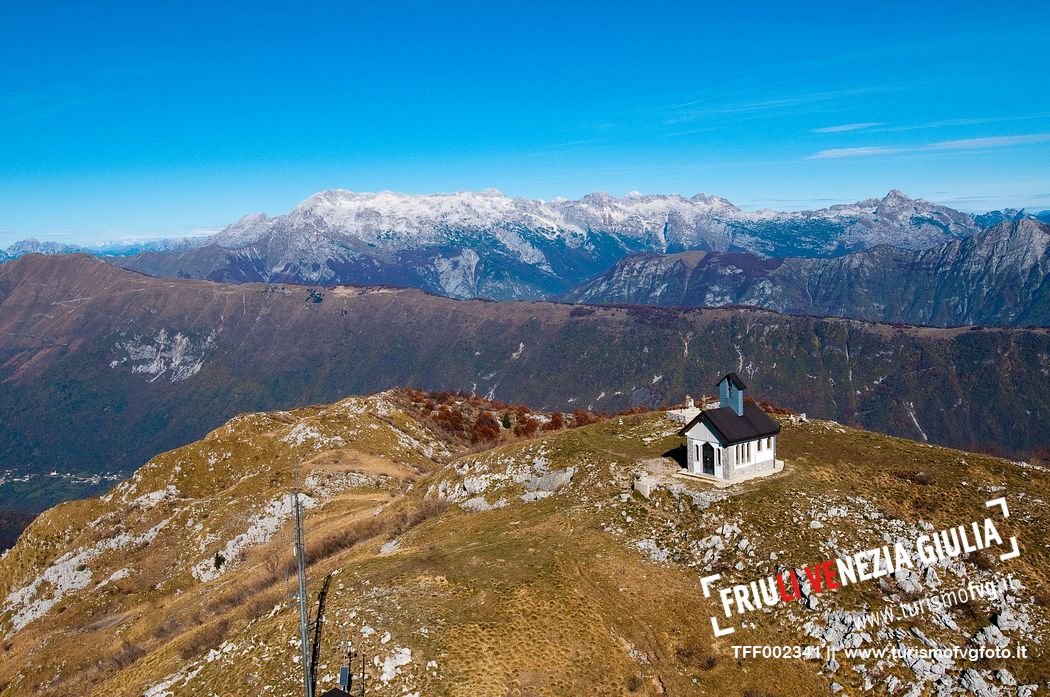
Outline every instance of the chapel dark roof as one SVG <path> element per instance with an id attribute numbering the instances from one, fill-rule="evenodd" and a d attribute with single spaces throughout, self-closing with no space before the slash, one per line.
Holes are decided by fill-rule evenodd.
<path id="1" fill-rule="evenodd" d="M 716 386 L 727 380 L 731 382 L 739 390 L 745 390 L 747 387 L 735 372 L 728 373 L 716 383 Z"/>
<path id="2" fill-rule="evenodd" d="M 744 403 L 743 416 L 738 416 L 731 407 L 723 407 L 703 411 L 678 432 L 683 435 L 697 423 L 703 421 L 728 445 L 779 434 L 781 425 L 765 413 L 760 407 L 752 403 Z"/>
<path id="3" fill-rule="evenodd" d="M 331 688 L 331 689 L 322 694 L 321 697 L 350 697 L 349 693 L 339 688 Z"/>

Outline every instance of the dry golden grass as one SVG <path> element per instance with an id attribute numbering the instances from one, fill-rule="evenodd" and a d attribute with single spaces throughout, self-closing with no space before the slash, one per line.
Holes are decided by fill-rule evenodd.
<path id="1" fill-rule="evenodd" d="M 679 530 L 687 541 L 712 534 L 713 520 L 738 520 L 765 555 L 775 549 L 789 562 L 801 564 L 824 558 L 823 532 L 796 525 L 797 507 L 809 501 L 862 495 L 886 515 L 943 527 L 982 512 L 988 485 L 1024 494 L 1009 527 L 1025 541 L 1025 553 L 1011 568 L 1034 590 L 1048 569 L 1045 508 L 1028 503 L 1050 497 L 1046 475 L 989 457 L 962 453 L 817 422 L 785 428 L 779 445 L 789 467 L 783 475 L 749 483 L 705 511 L 666 493 L 613 506 L 640 461 L 659 456 L 678 443 L 658 414 L 620 417 L 532 440 L 515 440 L 450 463 L 406 452 L 395 436 L 372 434 L 391 420 L 423 439 L 425 433 L 399 413 L 384 415 L 375 428 L 361 428 L 361 420 L 316 407 L 287 415 L 242 417 L 200 443 L 160 456 L 147 466 L 137 495 L 175 481 L 183 497 L 146 511 L 129 511 L 123 501 L 66 503 L 34 524 L 29 541 L 0 563 L 0 587 L 8 588 L 59 553 L 93 540 L 89 522 L 112 511 L 104 530 L 139 530 L 172 515 L 171 536 L 116 558 L 104 557 L 92 581 L 127 565 L 135 574 L 101 589 L 71 594 L 42 621 L 32 623 L 1 647 L 0 694 L 136 695 L 182 669 L 199 670 L 192 682 L 175 690 L 178 695 L 225 695 L 296 694 L 297 614 L 290 598 L 287 526 L 268 542 L 248 549 L 232 571 L 204 585 L 190 577 L 187 564 L 207 557 L 213 548 L 196 546 L 196 524 L 226 540 L 246 526 L 246 510 L 288 490 L 298 464 L 308 471 L 384 474 L 380 484 L 343 490 L 308 512 L 311 597 L 326 574 L 335 573 L 328 598 L 320 675 L 331 677 L 339 663 L 338 640 L 350 635 L 367 657 L 388 657 L 395 646 L 412 647 L 412 661 L 388 687 L 377 680 L 380 670 L 370 665 L 370 695 L 402 694 L 408 683 L 422 695 L 743 695 L 758 696 L 826 694 L 832 678 L 857 691 L 860 681 L 847 670 L 829 678 L 815 661 L 741 661 L 733 656 L 733 644 L 800 643 L 808 640 L 780 614 L 761 615 L 734 635 L 714 640 L 707 620 L 716 610 L 699 592 L 700 570 L 678 563 L 656 564 L 628 543 L 640 530 L 671 546 L 670 530 Z M 575 465 L 580 470 L 565 492 L 525 505 L 508 484 L 509 506 L 470 514 L 428 495 L 428 488 L 471 458 L 494 462 L 521 457 L 542 443 L 552 467 Z M 327 433 L 345 433 L 347 446 L 297 452 L 279 441 L 304 420 Z M 847 608 L 882 600 L 874 585 L 844 588 L 833 600 Z M 1037 646 L 1028 664 L 1008 667 L 1021 681 L 1048 675 L 1046 655 Z M 959 621 L 975 628 L 988 624 L 987 609 L 977 602 L 960 609 Z M 736 571 L 728 555 L 718 568 L 730 578 L 752 578 L 754 570 Z M 231 450 L 226 467 L 208 464 L 210 455 Z M 203 660 L 226 642 L 232 659 Z M 854 523 L 844 519 L 836 529 L 848 538 Z M 380 555 L 379 546 L 395 538 L 397 550 Z M 975 570 L 995 562 L 975 557 Z M 857 549 L 874 540 L 856 538 Z M 626 533 L 607 532 L 614 523 Z"/>

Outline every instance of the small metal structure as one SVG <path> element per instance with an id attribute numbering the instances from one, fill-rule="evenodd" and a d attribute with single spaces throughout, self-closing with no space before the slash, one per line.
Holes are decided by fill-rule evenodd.
<path id="1" fill-rule="evenodd" d="M 297 569 L 299 614 L 300 624 L 301 658 L 303 670 L 303 697 L 314 697 L 316 688 L 316 670 L 320 657 L 321 644 L 326 598 L 332 575 L 327 575 L 318 594 L 318 606 L 312 640 L 310 630 L 310 617 L 307 594 L 304 509 L 301 499 L 302 477 L 301 465 L 295 468 L 295 486 L 289 495 L 292 514 L 294 518 L 293 549 Z M 350 641 L 340 642 L 340 648 L 344 653 L 346 663 L 339 670 L 339 687 L 326 690 L 320 697 L 365 697 L 365 659 L 353 647 Z M 359 680 L 354 682 L 354 660 L 360 657 Z"/>
<path id="2" fill-rule="evenodd" d="M 353 677 L 352 672 L 354 659 L 357 655 L 350 641 L 344 641 L 343 644 L 345 663 L 340 667 L 339 676 L 339 687 L 349 693 L 353 686 Z"/>
<path id="3" fill-rule="evenodd" d="M 350 673 L 350 665 L 344 665 L 340 667 L 339 678 L 339 687 L 345 691 L 350 685 L 351 680 Z"/>
<path id="4" fill-rule="evenodd" d="M 344 660 L 339 672 L 339 687 L 346 695 L 361 697 L 365 696 L 365 661 L 364 656 L 354 649 L 352 641 L 344 640 L 341 644 Z M 360 658 L 360 670 L 356 685 L 357 691 L 355 694 L 355 683 L 354 664 L 356 658 Z"/>
<path id="5" fill-rule="evenodd" d="M 297 566 L 298 580 L 298 597 L 299 603 L 304 695 L 308 697 L 314 697 L 314 685 L 311 662 L 311 650 L 309 638 L 309 621 L 307 605 L 306 574 L 305 543 L 304 516 L 298 488 L 291 493 L 291 500 L 292 510 L 295 521 L 295 539 L 293 548 Z"/>

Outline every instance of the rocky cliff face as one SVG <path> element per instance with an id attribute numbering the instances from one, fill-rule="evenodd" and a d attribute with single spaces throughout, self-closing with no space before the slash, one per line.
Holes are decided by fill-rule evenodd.
<path id="1" fill-rule="evenodd" d="M 832 256 L 882 243 L 916 250 L 973 234 L 979 227 L 969 215 L 891 191 L 886 197 L 821 210 L 789 213 L 773 211 L 744 212 L 723 198 L 701 194 L 691 197 L 633 194 L 620 198 L 598 193 L 575 200 L 540 201 L 506 197 L 496 191 L 414 196 L 386 192 L 369 194 L 337 190 L 318 193 L 284 216 L 250 215 L 225 229 L 202 248 L 151 252 L 114 260 L 117 265 L 153 275 L 233 282 L 256 281 L 308 283 L 380 283 L 419 288 L 456 298 L 537 299 L 562 291 L 605 269 L 632 252 L 668 253 L 691 249 L 726 251 L 742 250 L 763 256 Z"/>
<path id="2" fill-rule="evenodd" d="M 237 413 L 248 410 L 283 408 L 404 385 L 471 392 L 545 409 L 615 411 L 637 405 L 666 403 L 705 393 L 725 370 L 735 370 L 759 393 L 785 406 L 894 434 L 953 445 L 991 447 L 1020 451 L 1049 444 L 1042 424 L 1050 421 L 1050 397 L 1044 387 L 1050 364 L 1050 334 L 1045 330 L 948 330 L 892 327 L 847 320 L 797 317 L 746 309 L 697 310 L 586 307 L 553 303 L 457 301 L 406 289 L 347 287 L 323 289 L 258 284 L 224 285 L 201 281 L 156 279 L 117 269 L 89 256 L 27 256 L 0 267 L 0 403 L 12 406 L 0 422 L 0 462 L 35 473 L 128 471 L 158 452 L 190 442 Z"/>
<path id="3" fill-rule="evenodd" d="M 612 269 L 564 295 L 572 302 L 714 307 L 730 305 L 750 305 L 795 314 L 843 316 L 873 321 L 939 326 L 973 325 L 1050 326 L 1050 285 L 1046 281 L 1050 266 L 1050 227 L 1033 219 L 1026 218 L 1003 223 L 970 237 L 916 252 L 887 246 L 829 259 L 766 259 L 747 254 L 689 252 L 675 255 L 638 255 L 626 258 Z"/>

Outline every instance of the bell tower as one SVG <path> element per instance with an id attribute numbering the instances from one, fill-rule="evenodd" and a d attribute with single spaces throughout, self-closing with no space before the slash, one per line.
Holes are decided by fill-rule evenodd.
<path id="1" fill-rule="evenodd" d="M 719 407 L 728 407 L 733 409 L 737 416 L 743 416 L 743 405 L 744 391 L 748 388 L 736 374 L 731 372 L 726 374 L 717 384 L 719 388 L 720 403 Z"/>

